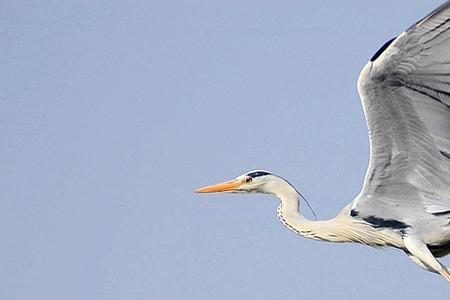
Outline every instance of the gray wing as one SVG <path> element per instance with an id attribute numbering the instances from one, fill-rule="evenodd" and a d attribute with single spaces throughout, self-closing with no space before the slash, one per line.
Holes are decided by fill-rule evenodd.
<path id="1" fill-rule="evenodd" d="M 370 162 L 361 192 L 351 205 L 353 212 L 374 220 L 397 220 L 406 224 L 412 224 L 419 219 L 423 221 L 446 218 L 450 218 L 450 1 L 449 1 L 382 47 L 366 65 L 361 72 L 358 82 L 358 89 L 363 106 L 369 132 L 370 146 Z M 402 223 L 392 223 L 397 226 Z"/>

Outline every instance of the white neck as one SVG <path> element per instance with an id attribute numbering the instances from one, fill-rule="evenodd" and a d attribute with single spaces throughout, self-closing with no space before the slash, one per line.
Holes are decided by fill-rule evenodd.
<path id="1" fill-rule="evenodd" d="M 364 239 L 364 231 L 367 229 L 365 225 L 356 221 L 346 214 L 340 214 L 333 219 L 321 221 L 315 221 L 309 220 L 300 214 L 299 209 L 299 194 L 291 185 L 280 178 L 279 180 L 271 185 L 270 193 L 274 195 L 280 199 L 281 204 L 278 208 L 278 215 L 281 221 L 287 228 L 304 237 L 316 240 L 335 242 L 345 242 L 354 241 L 369 244 L 373 243 Z"/>

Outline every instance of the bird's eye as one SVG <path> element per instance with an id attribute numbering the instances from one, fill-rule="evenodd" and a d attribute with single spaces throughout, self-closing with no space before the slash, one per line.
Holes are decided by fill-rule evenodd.
<path id="1" fill-rule="evenodd" d="M 244 181 L 247 183 L 251 183 L 253 179 L 250 177 L 249 177 Z"/>

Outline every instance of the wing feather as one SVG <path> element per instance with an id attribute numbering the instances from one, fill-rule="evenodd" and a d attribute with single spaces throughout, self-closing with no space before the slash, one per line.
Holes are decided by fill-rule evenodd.
<path id="1" fill-rule="evenodd" d="M 374 216 L 386 219 L 395 219 L 406 223 L 431 218 L 437 214 L 450 210 L 450 0 L 401 34 L 384 49 L 379 51 L 365 66 L 361 72 L 358 82 L 358 88 L 368 125 L 371 153 L 369 165 L 361 193 L 354 201 L 352 208 L 357 210 L 363 217 Z"/>

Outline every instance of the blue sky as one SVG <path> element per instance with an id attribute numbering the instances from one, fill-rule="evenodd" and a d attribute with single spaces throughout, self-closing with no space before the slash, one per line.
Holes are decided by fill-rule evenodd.
<path id="1" fill-rule="evenodd" d="M 385 41 L 389 40 L 439 5 L 441 1 L 401 1 L 146 1 L 47 1 L 40 3 L 7 0 L 1 3 L 0 92 L 1 103 L 0 196 L 0 267 L 0 299 L 381 299 L 437 299 L 449 294 L 448 282 L 417 267 L 402 252 L 377 250 L 358 245 L 330 244 L 304 240 L 284 228 L 276 217 L 277 200 L 265 195 L 198 195 L 191 192 L 199 186 L 229 179 L 249 170 L 263 168 L 287 178 L 305 194 L 321 219 L 332 217 L 359 192 L 368 162 L 367 132 L 355 82 L 362 66 Z"/>

